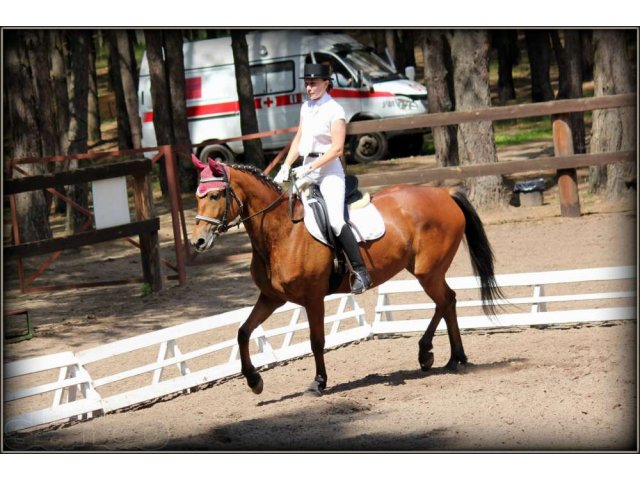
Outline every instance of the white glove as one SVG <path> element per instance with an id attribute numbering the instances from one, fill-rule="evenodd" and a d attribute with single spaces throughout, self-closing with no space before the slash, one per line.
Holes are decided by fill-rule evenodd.
<path id="1" fill-rule="evenodd" d="M 311 179 L 307 176 L 302 176 L 304 177 L 298 178 L 295 182 L 295 186 L 298 191 L 301 191 L 305 189 L 312 183 Z"/>
<path id="2" fill-rule="evenodd" d="M 307 164 L 308 165 L 303 165 L 299 167 L 294 168 L 293 170 L 294 178 L 299 180 L 306 176 L 310 173 L 311 169 L 309 165 Z"/>
<path id="3" fill-rule="evenodd" d="M 290 169 L 289 165 L 283 164 L 280 169 L 278 173 L 274 179 L 274 182 L 277 183 L 281 185 L 289 180 L 289 177 Z"/>

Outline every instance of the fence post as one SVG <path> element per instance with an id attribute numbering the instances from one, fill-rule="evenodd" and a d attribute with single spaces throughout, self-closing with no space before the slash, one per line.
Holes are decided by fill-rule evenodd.
<path id="1" fill-rule="evenodd" d="M 581 215 L 577 181 L 577 175 L 575 167 L 570 169 L 560 169 L 557 171 L 561 211 L 561 215 L 567 217 L 578 217 Z M 571 129 L 567 121 L 568 115 L 558 115 L 553 117 L 553 139 L 555 156 L 569 156 L 574 154 L 573 142 Z"/>
<path id="2" fill-rule="evenodd" d="M 160 291 L 163 287 L 162 273 L 160 262 L 160 252 L 158 231 L 147 233 L 141 233 L 139 237 L 144 280 L 149 284 L 153 292 Z M 150 172 L 134 175 L 134 196 L 136 217 L 136 221 L 148 220 L 155 217 L 151 189 Z"/>
<path id="3" fill-rule="evenodd" d="M 163 153 L 164 157 L 167 179 L 169 193 L 173 232 L 174 236 L 179 285 L 182 286 L 186 285 L 186 266 L 185 253 L 182 243 L 182 236 L 180 226 L 180 215 L 179 211 L 180 195 L 179 191 L 177 169 L 174 152 L 171 145 L 166 145 L 159 148 Z M 183 240 L 188 243 L 188 237 Z"/>

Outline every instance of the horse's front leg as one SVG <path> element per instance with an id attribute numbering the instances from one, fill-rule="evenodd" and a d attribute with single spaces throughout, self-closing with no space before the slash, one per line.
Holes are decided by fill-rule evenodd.
<path id="1" fill-rule="evenodd" d="M 249 343 L 251 335 L 255 329 L 260 325 L 279 307 L 285 303 L 283 300 L 266 297 L 264 294 L 260 294 L 259 298 L 248 318 L 239 329 L 237 337 L 240 355 L 242 373 L 245 377 L 248 385 L 255 394 L 260 394 L 263 389 L 263 382 L 261 377 L 251 362 L 249 347 Z"/>
<path id="2" fill-rule="evenodd" d="M 307 391 L 311 394 L 319 396 L 326 387 L 327 381 L 327 375 L 325 367 L 324 358 L 325 335 L 324 330 L 324 303 L 322 298 L 320 301 L 305 307 L 306 309 L 309 323 L 311 348 L 313 353 L 316 367 L 316 376 Z"/>

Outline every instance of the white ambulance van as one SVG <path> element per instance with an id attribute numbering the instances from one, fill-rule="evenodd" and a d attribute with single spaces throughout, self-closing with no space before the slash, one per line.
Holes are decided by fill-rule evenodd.
<path id="1" fill-rule="evenodd" d="M 300 108 L 306 97 L 304 82 L 301 78 L 305 62 L 330 62 L 334 76 L 331 94 L 344 108 L 348 122 L 427 113 L 427 93 L 425 87 L 396 72 L 368 48 L 347 35 L 298 30 L 267 30 L 247 34 L 248 51 L 258 124 L 260 132 L 290 128 L 298 125 Z M 188 123 L 192 143 L 198 143 L 241 136 L 240 117 L 233 56 L 230 37 L 184 43 L 184 58 Z M 398 132 L 360 134 L 348 139 L 347 148 L 352 158 L 362 163 L 385 158 L 389 150 L 389 137 L 398 136 Z M 145 53 L 140 64 L 139 99 L 143 130 L 143 146 L 148 147 L 156 146 L 147 58 Z M 196 153 L 203 159 L 210 156 L 232 163 L 235 155 L 244 153 L 242 141 L 234 141 L 219 145 L 206 146 Z M 403 136 L 392 141 L 403 148 L 402 154 L 417 154 L 422 146 L 423 132 L 399 132 Z M 261 139 L 265 151 L 282 149 L 294 134 L 280 134 Z"/>

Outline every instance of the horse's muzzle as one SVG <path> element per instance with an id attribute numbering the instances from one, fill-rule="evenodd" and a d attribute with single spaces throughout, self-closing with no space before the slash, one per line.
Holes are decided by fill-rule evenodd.
<path id="1" fill-rule="evenodd" d="M 191 243 L 197 252 L 203 252 L 213 247 L 215 240 L 216 235 L 211 231 L 207 232 L 207 233 L 196 236 L 191 238 Z"/>

